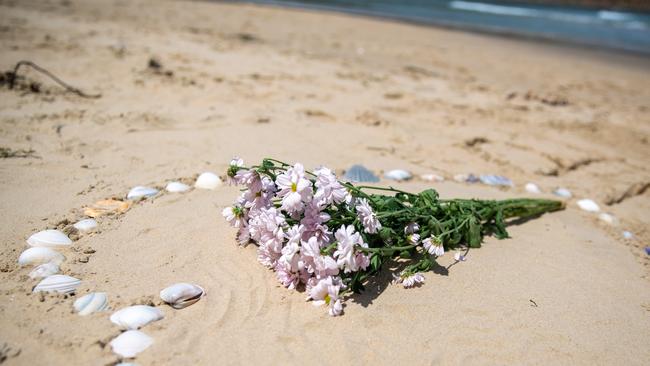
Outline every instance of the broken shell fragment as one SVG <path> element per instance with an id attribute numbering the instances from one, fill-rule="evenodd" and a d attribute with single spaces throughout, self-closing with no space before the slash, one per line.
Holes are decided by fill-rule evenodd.
<path id="1" fill-rule="evenodd" d="M 530 193 L 536 194 L 540 194 L 541 192 L 540 188 L 534 183 L 530 183 L 530 182 L 525 185 L 525 190 Z"/>
<path id="2" fill-rule="evenodd" d="M 56 274 L 47 277 L 40 282 L 33 290 L 33 292 L 55 292 L 67 294 L 74 292 L 81 282 L 79 279 L 70 276 L 64 275 L 56 275 Z"/>
<path id="3" fill-rule="evenodd" d="M 95 218 L 106 215 L 120 214 L 125 212 L 130 208 L 130 203 L 118 200 L 109 199 L 107 200 L 103 200 L 96 202 L 93 206 L 85 208 L 84 213 L 85 215 L 90 217 Z"/>
<path id="4" fill-rule="evenodd" d="M 83 232 L 88 232 L 93 230 L 97 228 L 98 224 L 96 220 L 92 219 L 84 219 L 74 224 L 73 227 L 77 229 L 78 231 Z"/>
<path id="5" fill-rule="evenodd" d="M 158 193 L 158 190 L 154 188 L 147 187 L 141 186 L 137 186 L 133 188 L 132 188 L 127 195 L 127 199 L 131 200 L 135 200 L 135 199 L 152 197 Z"/>
<path id="6" fill-rule="evenodd" d="M 160 298 L 171 306 L 176 309 L 181 309 L 191 305 L 198 301 L 198 300 L 205 295 L 205 291 L 199 286 L 187 283 L 178 283 L 163 289 L 160 293 Z"/>
<path id="7" fill-rule="evenodd" d="M 134 305 L 122 309 L 112 314 L 110 318 L 111 322 L 123 329 L 137 329 L 151 322 L 162 319 L 164 315 L 161 310 L 151 306 L 143 305 Z"/>
<path id="8" fill-rule="evenodd" d="M 196 188 L 207 189 L 211 190 L 215 189 L 220 186 L 222 182 L 221 178 L 215 174 L 210 172 L 203 172 L 197 179 L 195 185 Z"/>
<path id="9" fill-rule="evenodd" d="M 35 265 L 47 263 L 61 264 L 66 258 L 60 253 L 50 248 L 42 247 L 32 247 L 24 251 L 19 257 L 18 262 L 21 266 L 30 265 Z"/>
<path id="10" fill-rule="evenodd" d="M 27 240 L 28 244 L 33 247 L 58 247 L 67 246 L 73 243 L 68 236 L 62 232 L 58 230 L 44 230 L 30 236 Z"/>
<path id="11" fill-rule="evenodd" d="M 31 271 L 29 275 L 31 279 L 47 277 L 58 273 L 60 269 L 58 264 L 49 262 L 40 265 L 36 267 Z"/>
<path id="12" fill-rule="evenodd" d="M 600 208 L 593 200 L 589 199 L 582 199 L 577 202 L 578 205 L 582 210 L 590 212 L 596 212 L 600 211 Z"/>
<path id="13" fill-rule="evenodd" d="M 396 170 L 391 170 L 385 173 L 384 176 L 385 178 L 393 180 L 400 181 L 408 180 L 412 178 L 412 174 L 408 171 L 399 169 L 394 169 Z"/>
<path id="14" fill-rule="evenodd" d="M 88 315 L 92 313 L 105 310 L 108 306 L 108 302 L 106 293 L 100 292 L 94 292 L 83 296 L 75 301 L 73 305 L 74 309 L 82 316 Z"/>
<path id="15" fill-rule="evenodd" d="M 113 352 L 125 358 L 132 358 L 153 344 L 153 339 L 141 331 L 135 330 L 130 330 L 121 334 L 110 342 Z"/>
<path id="16" fill-rule="evenodd" d="M 190 186 L 186 184 L 179 182 L 176 181 L 168 183 L 165 189 L 169 192 L 174 193 L 179 193 L 188 191 L 190 188 Z"/>

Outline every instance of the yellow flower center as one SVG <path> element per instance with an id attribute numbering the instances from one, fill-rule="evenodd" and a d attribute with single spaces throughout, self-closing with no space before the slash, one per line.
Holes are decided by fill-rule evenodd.
<path id="1" fill-rule="evenodd" d="M 324 299 L 327 305 L 329 305 L 331 300 L 331 296 L 330 298 L 329 294 L 326 294 Z"/>
<path id="2" fill-rule="evenodd" d="M 296 183 L 292 183 L 291 188 L 292 192 L 296 192 L 297 190 L 297 185 Z"/>

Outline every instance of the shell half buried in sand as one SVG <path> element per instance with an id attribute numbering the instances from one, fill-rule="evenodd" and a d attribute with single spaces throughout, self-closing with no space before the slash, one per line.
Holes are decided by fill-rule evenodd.
<path id="1" fill-rule="evenodd" d="M 141 198 L 146 198 L 154 196 L 159 192 L 157 189 L 149 187 L 141 186 L 137 186 L 133 188 L 132 188 L 127 195 L 127 199 L 131 200 L 135 200 Z"/>
<path id="2" fill-rule="evenodd" d="M 39 265 L 32 270 L 29 275 L 33 279 L 47 277 L 58 273 L 60 269 L 58 264 L 50 262 Z"/>
<path id="3" fill-rule="evenodd" d="M 121 334 L 110 342 L 113 352 L 125 358 L 131 358 L 143 351 L 153 344 L 153 338 L 138 330 L 130 330 Z"/>
<path id="4" fill-rule="evenodd" d="M 122 309 L 112 314 L 110 320 L 121 328 L 130 330 L 139 328 L 151 322 L 162 319 L 165 316 L 161 310 L 151 306 L 143 305 L 134 305 Z"/>
<path id="5" fill-rule="evenodd" d="M 27 240 L 28 244 L 33 247 L 64 247 L 72 244 L 72 240 L 64 233 L 58 230 L 44 230 L 30 236 Z"/>
<path id="6" fill-rule="evenodd" d="M 32 247 L 24 251 L 19 257 L 18 261 L 19 265 L 23 266 L 28 265 L 37 265 L 47 263 L 61 264 L 65 259 L 64 255 L 50 248 L 44 247 Z"/>
<path id="7" fill-rule="evenodd" d="M 191 187 L 188 185 L 177 181 L 173 181 L 173 182 L 168 183 L 165 189 L 169 192 L 172 193 L 180 193 L 188 191 Z"/>
<path id="8" fill-rule="evenodd" d="M 220 177 L 213 173 L 209 172 L 204 172 L 198 177 L 196 181 L 195 186 L 197 188 L 212 190 L 222 185 L 222 181 Z"/>
<path id="9" fill-rule="evenodd" d="M 93 205 L 84 209 L 84 214 L 90 217 L 95 218 L 106 215 L 111 215 L 120 214 L 126 212 L 129 208 L 131 203 L 118 200 L 109 199 L 107 200 L 101 200 L 97 202 Z"/>
<path id="10" fill-rule="evenodd" d="M 87 219 L 81 220 L 74 224 L 73 227 L 79 231 L 82 232 L 89 232 L 96 229 L 98 225 L 97 221 L 91 218 L 92 219 Z"/>
<path id="11" fill-rule="evenodd" d="M 74 302 L 73 306 L 75 310 L 78 314 L 83 316 L 91 314 L 95 312 L 106 310 L 108 307 L 108 301 L 106 293 L 100 292 L 95 292 L 85 295 Z"/>
<path id="12" fill-rule="evenodd" d="M 67 294 L 73 293 L 80 284 L 82 282 L 78 279 L 70 276 L 64 275 L 51 275 L 42 280 L 33 290 L 34 293 L 39 292 L 55 292 Z"/>
<path id="13" fill-rule="evenodd" d="M 171 306 L 176 309 L 181 309 L 193 304 L 205 296 L 205 292 L 203 288 L 197 285 L 186 283 L 178 283 L 164 289 L 160 293 L 160 298 Z"/>

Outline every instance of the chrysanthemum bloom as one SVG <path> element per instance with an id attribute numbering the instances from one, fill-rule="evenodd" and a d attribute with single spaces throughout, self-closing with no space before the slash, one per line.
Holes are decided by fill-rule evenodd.
<path id="1" fill-rule="evenodd" d="M 402 283 L 405 288 L 410 288 L 414 286 L 425 282 L 425 278 L 422 273 L 418 272 L 418 273 L 413 274 L 403 278 L 401 280 Z"/>
<path id="2" fill-rule="evenodd" d="M 429 254 L 438 256 L 439 257 L 443 255 L 444 255 L 444 249 L 443 245 L 441 241 L 438 237 L 434 236 L 431 236 L 423 240 L 423 246 L 424 248 Z"/>
<path id="3" fill-rule="evenodd" d="M 242 184 L 235 178 L 238 171 L 242 169 L 244 165 L 244 161 L 240 158 L 236 157 L 234 157 L 230 162 L 227 172 L 228 179 L 228 183 L 231 185 L 237 185 Z"/>
<path id="4" fill-rule="evenodd" d="M 377 233 L 382 227 L 380 223 L 368 202 L 365 198 L 359 198 L 356 202 L 356 207 L 357 214 L 360 220 L 364 227 L 364 232 L 372 234 Z"/>
<path id="5" fill-rule="evenodd" d="M 420 227 L 418 226 L 420 225 L 415 222 L 410 222 L 404 229 L 404 233 L 407 235 L 411 234 L 416 233 L 418 232 Z"/>
<path id="6" fill-rule="evenodd" d="M 330 218 L 329 214 L 321 211 L 319 207 L 313 201 L 305 207 L 304 216 L 300 222 L 304 227 L 303 240 L 308 240 L 312 237 L 316 237 L 321 245 L 329 244 L 331 232 L 327 226 L 323 224 L 331 219 Z"/>
<path id="7" fill-rule="evenodd" d="M 320 207 L 332 204 L 332 203 L 339 204 L 343 202 L 349 202 L 351 196 L 346 188 L 340 184 L 331 170 L 325 167 L 321 167 L 313 172 L 317 175 L 315 184 L 317 189 L 314 195 L 314 200 Z"/>
<path id="8" fill-rule="evenodd" d="M 278 175 L 276 179 L 276 184 L 279 190 L 277 194 L 278 197 L 282 198 L 282 204 L 281 208 L 291 214 L 299 212 L 303 210 L 305 203 L 309 203 L 313 195 L 312 184 L 305 176 L 304 168 L 301 163 L 297 163 L 282 174 Z"/>
<path id="9" fill-rule="evenodd" d="M 228 223 L 232 226 L 236 228 L 243 227 L 246 223 L 246 217 L 244 209 L 240 205 L 236 205 L 227 207 L 222 210 L 222 214 Z"/>
<path id="10" fill-rule="evenodd" d="M 286 224 L 285 217 L 274 208 L 264 208 L 260 210 L 249 220 L 249 229 L 251 238 L 257 242 L 259 246 L 258 251 L 258 260 L 266 266 L 273 267 L 280 256 L 283 245 L 284 237 L 284 227 Z"/>
<path id="11" fill-rule="evenodd" d="M 342 225 L 336 232 L 335 235 L 337 242 L 337 249 L 334 254 L 337 259 L 338 268 L 344 269 L 345 273 L 358 271 L 360 262 L 357 261 L 356 254 L 354 248 L 355 245 L 359 245 L 363 247 L 367 247 L 359 233 L 357 233 L 352 225 L 346 226 Z"/>
<path id="12" fill-rule="evenodd" d="M 337 263 L 332 257 L 321 254 L 321 247 L 318 241 L 314 236 L 307 241 L 302 241 L 301 250 L 302 259 L 309 273 L 313 274 L 318 278 L 323 278 L 336 275 L 340 272 Z"/>
<path id="13" fill-rule="evenodd" d="M 330 276 L 320 280 L 317 284 L 310 288 L 309 298 L 312 299 L 315 306 L 319 306 L 325 304 L 329 306 L 329 310 L 328 311 L 331 316 L 339 316 L 342 312 L 342 304 L 339 298 L 339 292 L 341 287 L 340 283 L 340 279 L 334 278 Z"/>
<path id="14" fill-rule="evenodd" d="M 250 191 L 254 192 L 258 192 L 262 190 L 262 180 L 258 172 L 253 170 L 240 169 L 236 174 L 234 178 L 238 185 L 245 185 Z"/>
<path id="15" fill-rule="evenodd" d="M 407 241 L 412 245 L 418 245 L 420 241 L 420 235 L 416 233 L 412 233 L 414 234 L 407 235 Z"/>

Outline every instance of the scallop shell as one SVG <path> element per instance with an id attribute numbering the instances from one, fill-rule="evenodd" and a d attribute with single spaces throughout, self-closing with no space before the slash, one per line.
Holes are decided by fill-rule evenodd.
<path id="1" fill-rule="evenodd" d="M 94 218 L 106 215 L 118 214 L 126 212 L 130 208 L 130 203 L 122 201 L 110 199 L 108 200 L 101 200 L 97 202 L 92 206 L 85 209 L 84 212 L 85 215 Z"/>
<path id="2" fill-rule="evenodd" d="M 92 313 L 105 310 L 108 306 L 108 301 L 106 293 L 100 292 L 94 292 L 83 296 L 75 301 L 73 305 L 74 309 L 78 312 L 78 314 L 83 316 L 88 315 Z"/>
<path id="3" fill-rule="evenodd" d="M 143 197 L 145 198 L 153 196 L 157 194 L 158 190 L 154 188 L 141 186 L 136 186 L 130 190 L 127 196 L 127 199 L 131 200 L 138 199 Z"/>
<path id="4" fill-rule="evenodd" d="M 49 262 L 40 265 L 36 267 L 31 271 L 29 275 L 31 279 L 46 277 L 53 275 L 59 272 L 60 269 L 58 264 Z"/>
<path id="5" fill-rule="evenodd" d="M 572 193 L 567 189 L 562 187 L 558 188 L 553 192 L 553 193 L 557 196 L 565 198 L 570 198 L 572 197 Z"/>
<path id="6" fill-rule="evenodd" d="M 24 251 L 19 257 L 18 262 L 21 266 L 28 265 L 36 265 L 50 262 L 56 264 L 61 264 L 65 260 L 65 256 L 58 252 L 50 248 L 42 247 L 32 247 Z"/>
<path id="7" fill-rule="evenodd" d="M 135 330 L 130 330 L 121 334 L 110 342 L 113 352 L 125 358 L 132 358 L 153 344 L 153 339 L 141 331 Z"/>
<path id="8" fill-rule="evenodd" d="M 112 314 L 110 318 L 111 322 L 117 325 L 123 329 L 137 329 L 151 322 L 159 320 L 163 318 L 163 313 L 161 310 L 151 306 L 143 305 L 134 305 L 122 309 Z"/>
<path id="9" fill-rule="evenodd" d="M 44 230 L 30 236 L 27 240 L 28 244 L 33 247 L 60 247 L 69 245 L 73 244 L 71 240 L 67 235 L 62 232 L 58 230 Z"/>
<path id="10" fill-rule="evenodd" d="M 181 309 L 191 305 L 198 301 L 202 297 L 206 294 L 203 288 L 197 285 L 186 283 L 178 283 L 164 289 L 160 293 L 160 298 L 171 306 L 176 309 Z"/>
<path id="11" fill-rule="evenodd" d="M 583 199 L 578 201 L 577 200 L 577 204 L 582 210 L 590 212 L 599 212 L 600 208 L 593 200 L 589 199 Z"/>
<path id="12" fill-rule="evenodd" d="M 69 294 L 74 292 L 81 282 L 79 279 L 65 275 L 56 275 L 56 274 L 47 277 L 40 282 L 33 290 L 33 292 L 56 292 Z"/>
<path id="13" fill-rule="evenodd" d="M 536 194 L 540 194 L 541 192 L 540 188 L 534 183 L 527 183 L 525 186 L 525 190 L 530 193 Z"/>
<path id="14" fill-rule="evenodd" d="M 361 165 L 354 165 L 348 169 L 343 177 L 344 180 L 355 183 L 364 182 L 379 182 L 379 178 L 371 171 Z"/>
<path id="15" fill-rule="evenodd" d="M 384 176 L 385 178 L 394 180 L 398 181 L 402 181 L 411 179 L 412 178 L 412 174 L 408 171 L 399 169 L 394 169 L 396 170 L 391 170 L 385 173 Z"/>
<path id="16" fill-rule="evenodd" d="M 168 183 L 165 189 L 169 192 L 175 193 L 179 193 L 188 191 L 191 187 L 190 186 L 180 182 L 175 181 L 173 182 Z"/>
<path id="17" fill-rule="evenodd" d="M 512 181 L 508 178 L 503 176 L 495 175 L 487 174 L 489 175 L 481 175 L 479 178 L 482 183 L 487 185 L 496 186 L 506 186 L 511 187 L 514 185 Z"/>
<path id="18" fill-rule="evenodd" d="M 221 185 L 222 185 L 222 181 L 220 177 L 213 173 L 209 172 L 203 172 L 197 179 L 195 185 L 196 188 L 207 189 L 211 190 L 215 189 Z"/>
<path id="19" fill-rule="evenodd" d="M 97 228 L 98 224 L 96 220 L 92 219 L 84 219 L 74 224 L 73 227 L 77 229 L 78 231 L 83 232 L 88 232 L 93 230 Z"/>

